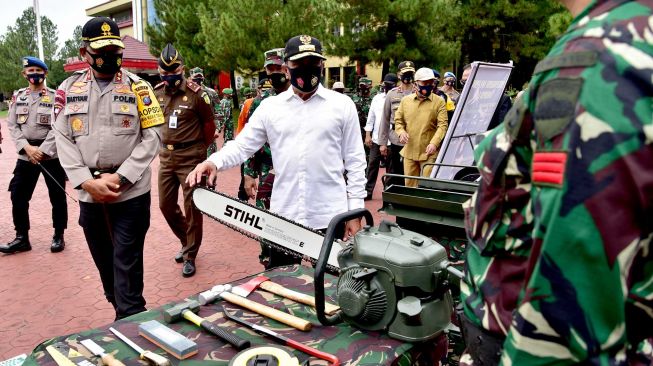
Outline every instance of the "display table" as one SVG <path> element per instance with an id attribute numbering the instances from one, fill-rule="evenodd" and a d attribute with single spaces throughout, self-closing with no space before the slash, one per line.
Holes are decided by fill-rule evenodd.
<path id="1" fill-rule="evenodd" d="M 252 346 L 277 344 L 271 339 L 258 334 L 225 318 L 222 307 L 234 314 L 252 323 L 268 327 L 285 336 L 328 353 L 335 354 L 343 365 L 410 365 L 421 347 L 389 338 L 385 335 L 375 332 L 365 332 L 343 323 L 333 326 L 321 326 L 312 308 L 258 289 L 247 297 L 251 300 L 268 305 L 307 320 L 314 324 L 310 332 L 302 332 L 224 301 L 200 307 L 199 315 L 214 323 L 227 328 L 232 332 L 251 341 Z M 107 328 L 113 327 L 127 336 L 144 349 L 153 351 L 168 358 L 173 364 L 194 365 L 227 365 L 237 351 L 223 341 L 202 331 L 188 321 L 181 320 L 168 326 L 184 335 L 198 344 L 199 352 L 191 358 L 181 361 L 168 354 L 138 334 L 138 325 L 144 321 L 155 320 L 165 324 L 162 311 L 174 305 L 174 303 L 144 312 L 102 327 L 51 339 L 37 346 L 25 361 L 24 366 L 39 365 L 56 366 L 55 362 L 45 350 L 46 346 L 61 341 L 90 358 L 91 354 L 78 342 L 89 337 L 126 365 L 142 365 L 136 352 L 112 334 Z M 289 266 L 262 273 L 275 282 L 294 290 L 313 295 L 313 269 L 302 266 Z M 335 276 L 325 275 L 325 291 L 328 299 L 333 302 L 331 296 L 335 293 Z M 310 357 L 294 349 L 286 348 L 302 362 Z M 311 365 L 326 365 L 326 361 L 311 358 Z M 248 281 L 254 275 L 230 283 L 235 286 Z M 187 299 L 197 299 L 196 295 Z M 429 344 L 429 348 L 434 348 L 434 344 Z"/>

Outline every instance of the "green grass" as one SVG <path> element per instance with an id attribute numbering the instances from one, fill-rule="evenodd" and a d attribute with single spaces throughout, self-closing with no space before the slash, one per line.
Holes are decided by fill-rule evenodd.
<path id="1" fill-rule="evenodd" d="M 0 111 L 0 119 L 6 118 L 8 114 L 8 110 L 2 110 L 4 111 Z"/>

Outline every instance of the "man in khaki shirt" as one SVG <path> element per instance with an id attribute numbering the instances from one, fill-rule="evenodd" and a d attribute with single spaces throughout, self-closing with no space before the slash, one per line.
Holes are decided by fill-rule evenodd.
<path id="1" fill-rule="evenodd" d="M 395 131 L 399 137 L 399 141 L 405 145 L 401 152 L 404 162 L 404 174 L 411 176 L 430 176 L 432 165 L 424 166 L 435 161 L 441 143 L 447 131 L 448 123 L 446 104 L 442 98 L 432 93 L 435 86 L 435 77 L 432 70 L 425 68 L 419 68 L 415 74 L 417 89 L 415 93 L 404 97 L 395 113 Z M 417 179 L 405 179 L 406 186 L 417 187 Z"/>
<path id="2" fill-rule="evenodd" d="M 159 171 L 158 180 L 159 206 L 163 215 L 174 234 L 180 241 L 182 248 L 175 258 L 178 263 L 184 262 L 181 273 L 185 277 L 193 276 L 196 272 L 195 259 L 202 241 L 203 219 L 202 213 L 192 204 L 192 188 L 184 182 L 187 175 L 200 163 L 206 159 L 206 150 L 210 141 L 214 141 L 215 126 L 212 103 L 209 94 L 198 84 L 184 77 L 184 65 L 182 57 L 172 44 L 168 43 L 161 52 L 159 59 L 159 72 L 162 82 L 155 87 L 155 94 L 160 104 L 166 121 L 161 128 L 162 140 L 163 144 L 159 153 Z M 178 204 L 178 194 L 180 185 L 183 191 L 184 205 L 184 214 Z"/>
<path id="3" fill-rule="evenodd" d="M 165 121 L 150 85 L 135 75 L 121 69 L 124 46 L 116 23 L 108 17 L 97 17 L 87 21 L 82 30 L 81 58 L 89 64 L 90 68 L 76 73 L 64 81 L 56 92 L 54 109 L 55 113 L 54 131 L 58 155 L 73 187 L 79 190 L 80 208 L 79 224 L 83 229 L 88 246 L 101 278 L 105 297 L 113 305 L 117 320 L 146 310 L 143 295 L 143 256 L 144 240 L 150 224 L 150 199 L 151 175 L 149 165 L 156 155 L 161 143 L 158 127 Z"/>

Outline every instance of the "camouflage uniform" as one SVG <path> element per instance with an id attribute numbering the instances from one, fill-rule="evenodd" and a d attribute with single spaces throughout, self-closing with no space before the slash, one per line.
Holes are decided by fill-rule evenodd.
<path id="1" fill-rule="evenodd" d="M 228 141 L 233 140 L 234 136 L 234 128 L 232 118 L 232 103 L 231 96 L 223 96 L 219 103 L 218 111 L 218 115 L 219 123 L 217 126 L 217 130 L 220 131 L 224 128 L 224 140 L 225 144 Z"/>
<path id="2" fill-rule="evenodd" d="M 354 103 L 355 103 L 358 114 L 359 122 L 361 130 L 362 140 L 365 141 L 365 133 L 364 128 L 366 124 L 372 98 L 371 93 L 368 92 L 366 95 L 361 91 L 365 88 L 369 91 L 372 83 L 371 80 L 364 77 L 360 79 L 359 86 L 359 92 L 356 94 L 350 96 Z"/>
<path id="3" fill-rule="evenodd" d="M 249 176 L 255 179 L 259 179 L 256 201 L 256 205 L 261 208 L 269 209 L 273 183 L 274 179 L 274 174 L 268 178 L 269 173 L 273 168 L 272 161 L 272 157 L 269 144 L 265 143 L 263 147 L 245 162 L 244 167 L 244 174 Z M 261 96 L 254 98 L 247 117 L 248 120 L 256 109 L 264 99 L 270 96 L 276 95 L 274 88 L 263 92 Z"/>
<path id="4" fill-rule="evenodd" d="M 477 148 L 476 157 L 482 177 L 478 191 L 466 205 L 466 225 L 471 244 L 467 251 L 466 283 L 462 288 L 465 318 L 476 327 L 478 338 L 487 341 L 476 343 L 467 333 L 468 348 L 476 358 L 464 355 L 460 364 L 494 364 L 492 345 L 498 345 L 502 365 L 579 364 L 625 365 L 630 364 L 650 364 L 652 360 L 642 353 L 645 340 L 653 335 L 653 267 L 650 244 L 653 233 L 653 199 L 653 148 L 652 104 L 653 44 L 651 35 L 652 3 L 610 0 L 594 2 L 577 17 L 546 58 L 537 66 L 528 91 L 509 112 L 503 125 L 493 131 Z"/>

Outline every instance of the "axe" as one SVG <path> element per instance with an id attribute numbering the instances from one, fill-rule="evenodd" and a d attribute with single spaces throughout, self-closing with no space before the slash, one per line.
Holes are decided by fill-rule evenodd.
<path id="1" fill-rule="evenodd" d="M 312 327 L 312 323 L 306 320 L 268 306 L 259 303 L 237 295 L 231 292 L 232 286 L 228 285 L 218 285 L 209 290 L 203 292 L 199 294 L 198 298 L 200 305 L 205 305 L 220 299 L 225 300 L 233 304 L 238 305 L 249 310 L 303 331 L 309 331 Z"/>
<path id="2" fill-rule="evenodd" d="M 260 275 L 239 286 L 233 288 L 232 292 L 242 297 L 246 297 L 257 288 L 259 288 L 282 297 L 292 300 L 296 302 L 308 305 L 315 308 L 315 297 L 295 291 L 273 282 L 267 276 Z M 339 310 L 339 306 L 327 303 L 325 305 L 325 313 L 331 315 Z"/>

